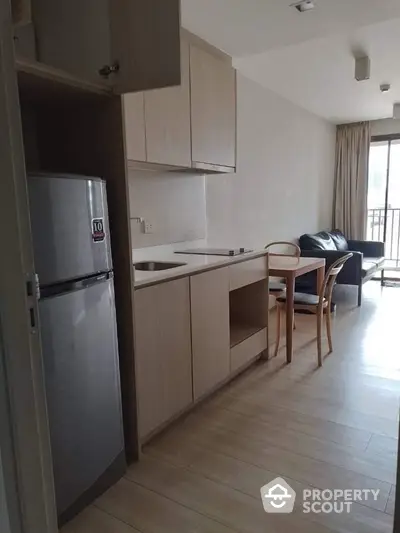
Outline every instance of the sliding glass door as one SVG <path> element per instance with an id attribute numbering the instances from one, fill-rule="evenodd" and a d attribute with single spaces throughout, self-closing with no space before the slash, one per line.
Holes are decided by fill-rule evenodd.
<path id="1" fill-rule="evenodd" d="M 385 241 L 385 266 L 384 277 L 388 279 L 400 279 L 400 139 L 376 139 L 371 143 L 369 169 L 368 198 L 367 240 Z"/>

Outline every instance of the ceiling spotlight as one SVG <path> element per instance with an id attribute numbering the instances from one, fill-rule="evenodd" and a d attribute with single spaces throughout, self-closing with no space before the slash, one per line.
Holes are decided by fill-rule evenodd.
<path id="1" fill-rule="evenodd" d="M 380 85 L 380 90 L 382 93 L 386 93 L 390 91 L 391 87 L 391 85 L 389 83 L 385 83 Z"/>
<path id="2" fill-rule="evenodd" d="M 315 2 L 311 0 L 301 0 L 303 1 L 296 2 L 292 4 L 291 3 L 291 7 L 294 7 L 301 13 L 309 11 L 315 8 Z"/>

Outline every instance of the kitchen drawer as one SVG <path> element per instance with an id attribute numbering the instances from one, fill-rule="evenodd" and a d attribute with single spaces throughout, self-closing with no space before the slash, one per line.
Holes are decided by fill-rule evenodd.
<path id="1" fill-rule="evenodd" d="M 266 278 L 268 273 L 267 260 L 267 255 L 262 257 L 232 265 L 229 267 L 230 271 L 230 291 L 232 291 L 242 287 L 262 280 Z"/>
<path id="2" fill-rule="evenodd" d="M 231 366 L 230 370 L 232 374 L 255 358 L 265 350 L 267 349 L 267 328 L 263 328 L 263 329 L 231 348 Z"/>

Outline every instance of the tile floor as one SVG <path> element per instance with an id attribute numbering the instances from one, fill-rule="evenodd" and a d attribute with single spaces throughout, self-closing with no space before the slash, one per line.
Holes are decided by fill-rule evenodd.
<path id="1" fill-rule="evenodd" d="M 125 477 L 72 522 L 62 529 L 62 533 L 267 533 L 391 533 L 393 528 L 400 387 L 400 288 L 380 288 L 379 283 L 371 282 L 365 286 L 365 298 L 361 309 L 356 307 L 356 295 L 353 290 L 339 287 L 336 293 L 338 308 L 334 333 L 334 353 L 326 358 L 322 370 L 316 367 L 315 317 L 296 316 L 295 351 L 292 365 L 286 366 L 284 342 L 277 358 L 262 364 L 257 364 L 146 447 L 141 462 L 130 467 Z M 306 488 L 331 489 L 380 489 L 378 498 L 352 504 L 351 513 L 303 514 L 301 493 Z M 293 514 L 268 514 L 263 511 L 259 488 L 280 475 L 298 492 Z"/>

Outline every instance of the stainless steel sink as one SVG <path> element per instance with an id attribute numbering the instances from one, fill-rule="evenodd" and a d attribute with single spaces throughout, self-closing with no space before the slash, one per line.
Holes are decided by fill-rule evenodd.
<path id="1" fill-rule="evenodd" d="M 135 269 L 139 271 L 159 271 L 166 270 L 186 265 L 186 263 L 167 262 L 147 261 L 135 263 L 134 264 Z"/>

